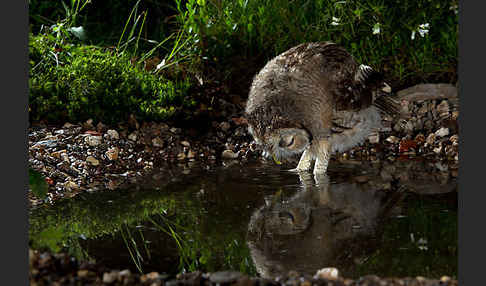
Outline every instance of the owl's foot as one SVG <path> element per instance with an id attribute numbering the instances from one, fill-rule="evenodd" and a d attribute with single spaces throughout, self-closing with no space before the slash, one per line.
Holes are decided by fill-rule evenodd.
<path id="1" fill-rule="evenodd" d="M 325 174 L 327 170 L 328 164 L 330 157 L 331 143 L 327 140 L 319 140 L 319 141 L 316 147 L 316 160 L 313 172 L 315 176 L 316 175 L 321 174 Z"/>
<path id="2" fill-rule="evenodd" d="M 290 171 L 294 171 L 301 172 L 310 170 L 312 161 L 312 155 L 309 150 L 310 149 L 306 149 L 303 153 L 298 164 L 296 168 L 290 170 Z"/>

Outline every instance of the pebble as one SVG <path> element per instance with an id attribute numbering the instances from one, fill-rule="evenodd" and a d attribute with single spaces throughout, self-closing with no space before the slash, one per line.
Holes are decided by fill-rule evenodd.
<path id="1" fill-rule="evenodd" d="M 443 127 L 439 129 L 435 132 L 435 135 L 439 137 L 443 137 L 449 135 L 449 129 L 444 127 Z"/>
<path id="2" fill-rule="evenodd" d="M 88 145 L 93 147 L 96 146 L 100 145 L 102 141 L 102 137 L 101 136 L 97 136 L 89 135 L 87 136 L 86 136 L 84 140 Z"/>
<path id="3" fill-rule="evenodd" d="M 77 185 L 76 183 L 71 181 L 67 181 L 66 183 L 65 181 L 64 188 L 66 188 L 66 190 L 71 191 L 79 189 L 78 183 Z"/>
<path id="4" fill-rule="evenodd" d="M 434 144 L 436 136 L 434 133 L 432 133 L 428 135 L 426 139 L 426 143 L 431 146 Z"/>
<path id="5" fill-rule="evenodd" d="M 218 271 L 220 272 L 215 272 L 210 274 L 209 279 L 212 283 L 216 283 L 220 284 L 225 283 L 229 283 L 234 282 L 240 278 L 243 277 L 243 274 L 239 272 L 235 271 Z"/>
<path id="6" fill-rule="evenodd" d="M 90 163 L 90 164 L 94 166 L 98 166 L 100 164 L 99 160 L 95 158 L 92 156 L 88 156 L 86 159 L 86 161 Z"/>
<path id="7" fill-rule="evenodd" d="M 400 142 L 400 139 L 394 136 L 389 136 L 386 140 L 386 141 L 391 143 L 394 144 Z"/>
<path id="8" fill-rule="evenodd" d="M 238 153 L 233 152 L 235 151 L 229 150 L 227 149 L 222 152 L 222 155 L 221 155 L 223 159 L 234 159 L 238 158 Z"/>
<path id="9" fill-rule="evenodd" d="M 225 121 L 223 123 L 222 121 L 219 125 L 219 127 L 223 132 L 227 132 L 230 128 L 231 127 L 230 123 L 229 123 Z"/>
<path id="10" fill-rule="evenodd" d="M 119 148 L 117 147 L 112 147 L 114 148 L 110 148 L 107 152 L 106 150 L 105 154 L 109 160 L 113 161 L 118 159 L 119 152 Z"/>
<path id="11" fill-rule="evenodd" d="M 164 142 L 160 137 L 156 137 L 152 139 L 152 145 L 155 147 L 162 147 L 164 146 Z"/>
<path id="12" fill-rule="evenodd" d="M 103 283 L 111 284 L 112 283 L 117 279 L 118 273 L 116 271 L 112 271 L 110 272 L 105 272 L 103 275 Z"/>
<path id="13" fill-rule="evenodd" d="M 186 156 L 184 152 L 182 152 L 178 154 L 177 157 L 178 160 L 183 160 L 187 157 Z"/>
<path id="14" fill-rule="evenodd" d="M 331 267 L 327 267 L 329 268 L 324 268 L 317 271 L 314 277 L 314 278 L 319 279 L 325 279 L 334 280 L 338 278 L 339 276 L 339 272 L 337 268 Z"/>
<path id="15" fill-rule="evenodd" d="M 119 134 L 116 130 L 112 129 L 109 129 L 108 131 L 107 129 L 107 133 L 110 139 L 113 140 L 118 140 L 119 138 Z"/>
<path id="16" fill-rule="evenodd" d="M 192 159 L 196 157 L 196 155 L 194 151 L 190 150 L 189 149 L 187 156 L 188 159 Z"/>
<path id="17" fill-rule="evenodd" d="M 379 133 L 375 132 L 375 133 L 369 136 L 368 139 L 370 143 L 374 144 L 379 143 L 380 139 Z"/>
<path id="18" fill-rule="evenodd" d="M 136 141 L 137 139 L 137 133 L 135 132 L 133 132 L 128 135 L 128 139 L 132 141 Z"/>

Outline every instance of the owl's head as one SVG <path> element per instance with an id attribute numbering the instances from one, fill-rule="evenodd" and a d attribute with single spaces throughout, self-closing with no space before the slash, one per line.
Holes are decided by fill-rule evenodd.
<path id="1" fill-rule="evenodd" d="M 279 160 L 295 156 L 300 154 L 310 145 L 311 137 L 309 133 L 306 130 L 298 128 L 281 128 L 273 130 L 268 128 L 264 135 L 257 134 L 250 125 L 248 129 L 254 138 L 257 144 L 261 145 L 264 150 L 264 155 L 270 156 L 277 160 Z"/>

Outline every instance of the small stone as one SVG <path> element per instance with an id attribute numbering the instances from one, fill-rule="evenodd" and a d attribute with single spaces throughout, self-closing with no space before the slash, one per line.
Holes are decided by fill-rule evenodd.
<path id="1" fill-rule="evenodd" d="M 132 141 L 136 141 L 137 139 L 137 133 L 135 132 L 133 132 L 128 135 L 128 139 Z"/>
<path id="2" fill-rule="evenodd" d="M 222 122 L 219 124 L 219 128 L 224 132 L 227 132 L 231 127 L 230 123 L 229 123 L 225 121 L 226 122 Z"/>
<path id="3" fill-rule="evenodd" d="M 97 136 L 87 135 L 84 140 L 88 145 L 93 147 L 96 146 L 100 145 L 102 141 L 102 137 L 101 136 Z"/>
<path id="4" fill-rule="evenodd" d="M 190 147 L 190 143 L 187 141 L 182 141 L 180 142 L 181 144 L 182 145 L 186 147 Z"/>
<path id="5" fill-rule="evenodd" d="M 195 154 L 196 155 L 194 151 L 190 150 L 189 149 L 187 156 L 188 159 L 192 159 L 195 158 Z"/>
<path id="6" fill-rule="evenodd" d="M 451 145 L 456 146 L 457 146 L 459 142 L 459 138 L 457 134 L 453 135 L 449 138 L 449 142 L 450 140 L 453 144 Z"/>
<path id="7" fill-rule="evenodd" d="M 79 189 L 78 183 L 77 185 L 76 183 L 71 181 L 68 181 L 64 183 L 64 188 L 69 191 L 71 191 Z"/>
<path id="8" fill-rule="evenodd" d="M 234 159 L 238 158 L 238 153 L 234 153 L 234 151 L 230 150 L 224 150 L 222 153 L 222 158 L 225 159 Z"/>
<path id="9" fill-rule="evenodd" d="M 117 279 L 118 273 L 114 271 L 110 272 L 105 272 L 103 275 L 103 283 L 111 284 L 112 283 Z"/>
<path id="10" fill-rule="evenodd" d="M 443 100 L 436 108 L 439 113 L 439 114 L 441 118 L 446 117 L 449 115 L 449 105 L 447 101 L 445 100 Z"/>
<path id="11" fill-rule="evenodd" d="M 327 267 L 329 268 L 325 268 L 318 270 L 315 276 L 316 279 L 324 279 L 335 280 L 338 278 L 339 274 L 339 272 L 337 268 L 331 267 Z"/>
<path id="12" fill-rule="evenodd" d="M 434 133 L 430 133 L 426 139 L 426 143 L 431 146 L 434 144 L 436 136 Z"/>
<path id="13" fill-rule="evenodd" d="M 173 127 L 169 129 L 170 132 L 176 134 L 178 134 L 180 131 L 180 129 Z"/>
<path id="14" fill-rule="evenodd" d="M 90 163 L 90 164 L 94 166 L 98 166 L 100 164 L 99 160 L 98 160 L 92 156 L 88 156 L 86 159 L 86 161 Z"/>
<path id="15" fill-rule="evenodd" d="M 451 281 L 451 278 L 447 276 L 442 276 L 440 279 L 441 282 L 447 282 Z"/>
<path id="16" fill-rule="evenodd" d="M 186 154 L 185 156 L 184 152 L 182 152 L 178 154 L 177 157 L 178 160 L 184 160 L 186 158 Z"/>
<path id="17" fill-rule="evenodd" d="M 459 115 L 459 111 L 453 111 L 452 114 L 452 116 L 451 116 L 453 120 L 457 120 L 457 119 Z"/>
<path id="18" fill-rule="evenodd" d="M 394 136 L 391 136 L 387 138 L 386 141 L 392 143 L 392 144 L 396 144 L 396 143 L 400 142 L 400 139 Z"/>
<path id="19" fill-rule="evenodd" d="M 86 277 L 90 274 L 89 270 L 83 269 L 82 270 L 78 270 L 77 272 L 77 276 L 81 278 L 85 278 Z"/>
<path id="20" fill-rule="evenodd" d="M 439 137 L 443 137 L 449 135 L 449 129 L 444 127 L 443 127 L 439 129 L 435 132 L 435 135 Z"/>
<path id="21" fill-rule="evenodd" d="M 111 129 L 107 131 L 107 133 L 110 139 L 113 140 L 118 140 L 119 138 L 119 133 L 115 130 Z"/>
<path id="22" fill-rule="evenodd" d="M 424 143 L 426 139 L 424 135 L 421 133 L 420 133 L 416 135 L 415 140 L 417 143 L 418 144 L 422 144 Z"/>
<path id="23" fill-rule="evenodd" d="M 119 152 L 119 148 L 117 147 L 112 147 L 114 148 L 110 148 L 107 152 L 106 150 L 105 154 L 109 160 L 113 161 L 118 159 Z"/>
<path id="24" fill-rule="evenodd" d="M 374 144 L 379 143 L 380 139 L 379 133 L 377 132 L 373 134 L 368 137 L 370 143 Z"/>
<path id="25" fill-rule="evenodd" d="M 433 152 L 437 154 L 440 154 L 442 150 L 442 145 L 439 146 L 433 149 Z"/>
<path id="26" fill-rule="evenodd" d="M 152 139 L 152 145 L 155 147 L 162 147 L 164 146 L 164 142 L 160 137 L 156 137 Z"/>
<path id="27" fill-rule="evenodd" d="M 215 272 L 210 274 L 209 278 L 210 282 L 215 283 L 221 284 L 224 283 L 230 283 L 234 282 L 244 275 L 243 274 L 239 272 L 235 271 L 218 271 L 220 272 Z"/>

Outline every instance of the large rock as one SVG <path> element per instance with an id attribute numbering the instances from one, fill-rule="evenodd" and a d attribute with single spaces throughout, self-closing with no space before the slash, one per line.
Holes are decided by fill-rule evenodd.
<path id="1" fill-rule="evenodd" d="M 397 92 L 397 97 L 399 100 L 414 101 L 425 100 L 458 98 L 458 93 L 457 88 L 451 84 L 419 84 L 408 88 L 404 89 Z"/>

